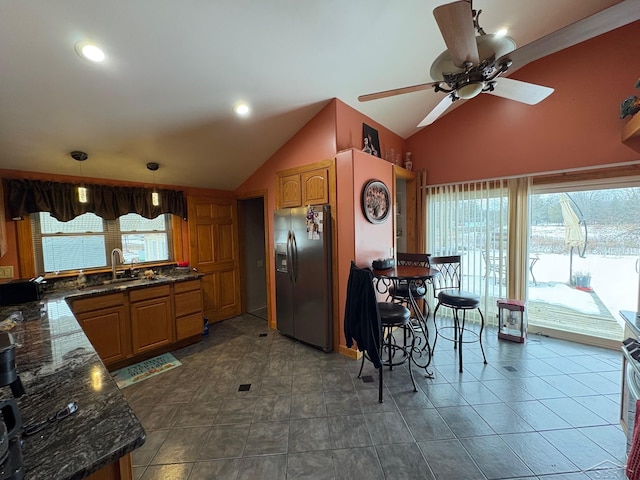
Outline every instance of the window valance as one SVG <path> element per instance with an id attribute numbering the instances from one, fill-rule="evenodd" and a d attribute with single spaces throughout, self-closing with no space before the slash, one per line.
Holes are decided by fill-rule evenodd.
<path id="1" fill-rule="evenodd" d="M 68 221 L 87 212 L 91 212 L 107 220 L 112 220 L 129 213 L 136 213 L 151 220 L 161 214 L 170 213 L 187 219 L 187 208 L 183 192 L 165 189 L 154 189 L 139 187 L 112 186 L 93 184 L 82 185 L 88 189 L 87 203 L 80 203 L 77 192 L 78 184 L 22 179 L 5 179 L 8 191 L 9 207 L 12 218 L 23 217 L 28 214 L 38 212 L 48 212 L 55 218 L 61 221 Z M 159 206 L 152 205 L 152 190 L 159 193 Z"/>

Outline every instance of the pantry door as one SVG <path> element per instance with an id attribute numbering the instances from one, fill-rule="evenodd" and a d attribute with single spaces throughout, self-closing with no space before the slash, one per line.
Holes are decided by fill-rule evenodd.
<path id="1" fill-rule="evenodd" d="M 203 291 L 204 313 L 211 323 L 229 318 L 239 314 L 241 309 L 238 241 L 237 236 L 237 212 L 235 199 L 188 196 L 190 250 L 190 260 L 193 267 L 203 274 Z"/>

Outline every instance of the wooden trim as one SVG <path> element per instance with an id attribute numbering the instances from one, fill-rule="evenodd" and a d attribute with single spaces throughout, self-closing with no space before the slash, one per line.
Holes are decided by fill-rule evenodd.
<path id="1" fill-rule="evenodd" d="M 416 225 L 417 199 L 417 187 L 416 173 L 408 170 L 398 165 L 393 165 L 393 200 L 394 210 L 397 203 L 396 190 L 397 180 L 406 180 L 406 208 L 405 213 L 406 219 L 405 224 L 406 246 L 407 252 L 420 252 L 417 248 Z M 393 219 L 395 232 L 397 228 L 395 214 Z M 395 243 L 395 233 L 394 235 L 394 247 L 397 253 L 397 246 Z"/>
<path id="2" fill-rule="evenodd" d="M 339 347 L 339 353 L 353 360 L 357 360 L 361 358 L 362 356 L 362 352 L 360 352 L 356 349 L 352 347 L 353 348 L 349 348 L 345 346 L 341 345 Z"/>
<path id="3" fill-rule="evenodd" d="M 16 223 L 18 259 L 19 263 L 18 267 L 19 271 L 17 275 L 14 275 L 18 278 L 31 278 L 36 276 L 36 272 L 33 247 L 31 223 L 29 216 L 25 216 L 23 220 L 17 220 Z"/>
<path id="4" fill-rule="evenodd" d="M 332 159 L 322 164 L 327 164 L 328 172 L 329 204 L 331 207 L 332 248 L 332 277 L 333 321 L 333 350 L 341 348 L 340 344 L 341 334 L 340 316 L 339 293 L 339 269 L 338 265 L 339 251 L 337 224 L 338 213 L 337 190 L 336 167 L 336 160 Z"/>
<path id="5" fill-rule="evenodd" d="M 185 260 L 185 253 L 183 248 L 184 244 L 183 237 L 183 220 L 176 215 L 171 215 L 171 232 L 173 251 L 173 259 L 176 261 Z"/>
<path id="6" fill-rule="evenodd" d="M 328 168 L 335 167 L 335 159 L 329 159 L 301 166 L 294 167 L 276 172 L 277 177 L 286 176 L 299 174 L 310 171 L 322 168 Z"/>
<path id="7" fill-rule="evenodd" d="M 272 258 L 269 249 L 269 228 L 268 189 L 254 190 L 256 191 L 244 192 L 236 195 L 236 199 L 238 206 L 238 233 L 242 232 L 243 235 L 239 235 L 239 248 L 240 252 L 244 252 L 244 226 L 241 222 L 244 220 L 241 210 L 242 206 L 241 200 L 246 200 L 258 198 L 263 198 L 263 211 L 265 239 L 264 247 L 265 251 L 265 275 L 266 289 L 267 311 L 268 325 L 272 328 L 276 328 L 275 316 L 271 314 L 271 284 Z M 246 313 L 246 290 L 247 286 L 244 276 L 245 267 L 244 262 L 244 255 L 239 258 L 240 264 L 240 281 L 242 286 L 241 305 L 241 311 Z"/>
<path id="8" fill-rule="evenodd" d="M 547 185 L 571 182 L 581 182 L 625 177 L 640 176 L 640 164 L 631 164 L 612 167 L 583 170 L 541 175 L 532 177 L 532 183 L 534 186 L 539 185 Z"/>

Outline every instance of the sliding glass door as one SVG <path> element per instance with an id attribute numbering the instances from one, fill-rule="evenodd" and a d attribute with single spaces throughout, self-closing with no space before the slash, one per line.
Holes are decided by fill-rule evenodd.
<path id="1" fill-rule="evenodd" d="M 620 341 L 623 337 L 623 322 L 619 314 L 620 310 L 636 311 L 638 300 L 638 269 L 640 254 L 640 187 L 609 185 L 574 185 L 535 187 L 531 196 L 529 250 L 531 258 L 537 259 L 532 267 L 527 296 L 529 333 L 543 333 L 598 344 L 599 340 Z"/>

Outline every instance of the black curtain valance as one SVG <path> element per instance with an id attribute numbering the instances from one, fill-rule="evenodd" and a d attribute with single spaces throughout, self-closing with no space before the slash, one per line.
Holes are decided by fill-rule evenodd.
<path id="1" fill-rule="evenodd" d="M 23 217 L 29 213 L 47 212 L 60 221 L 68 221 L 87 212 L 91 212 L 107 220 L 112 220 L 129 213 L 136 213 L 151 220 L 159 215 L 169 213 L 187 219 L 186 202 L 182 191 L 156 189 L 159 195 L 159 206 L 152 205 L 152 188 L 84 184 L 88 191 L 87 203 L 80 203 L 77 190 L 79 184 L 23 179 L 6 179 L 10 211 L 12 218 Z"/>

